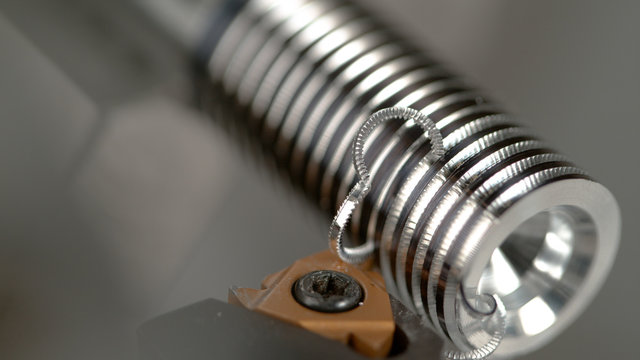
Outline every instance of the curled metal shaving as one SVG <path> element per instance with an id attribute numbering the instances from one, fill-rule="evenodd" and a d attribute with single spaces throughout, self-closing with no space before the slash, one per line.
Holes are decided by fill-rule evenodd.
<path id="1" fill-rule="evenodd" d="M 401 107 L 393 107 L 380 110 L 371 115 L 360 127 L 353 141 L 353 163 L 359 179 L 355 186 L 350 191 L 340 207 L 329 228 L 329 248 L 345 262 L 355 264 L 362 263 L 371 257 L 375 249 L 375 241 L 369 237 L 364 244 L 357 247 L 349 248 L 345 247 L 343 241 L 343 234 L 354 210 L 362 201 L 371 188 L 371 177 L 364 159 L 364 146 L 371 133 L 379 126 L 393 119 L 403 119 L 407 121 L 413 120 L 416 125 L 421 127 L 430 141 L 431 149 L 425 158 L 432 163 L 444 155 L 442 135 L 433 122 L 425 115 L 414 109 Z"/>
<path id="2" fill-rule="evenodd" d="M 473 312 L 479 314 L 484 317 L 492 317 L 497 316 L 497 328 L 493 331 L 491 339 L 483 345 L 475 349 L 468 351 L 460 351 L 456 349 L 445 350 L 443 353 L 443 358 L 453 360 L 479 360 L 484 359 L 491 355 L 498 347 L 504 337 L 506 330 L 506 310 L 502 301 L 497 295 L 485 295 L 491 302 L 492 309 L 488 312 L 480 311 L 473 306 L 472 307 L 461 286 L 461 295 L 464 306 L 471 310 Z"/>

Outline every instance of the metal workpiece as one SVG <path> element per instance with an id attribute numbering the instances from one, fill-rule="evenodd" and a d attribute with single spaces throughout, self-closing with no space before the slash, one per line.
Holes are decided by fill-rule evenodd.
<path id="1" fill-rule="evenodd" d="M 239 9 L 219 34 L 205 65 L 215 103 L 234 115 L 224 121 L 246 132 L 251 144 L 308 195 L 331 219 L 359 177 L 352 163 L 352 142 L 362 124 L 376 111 L 394 106 L 415 109 L 433 122 L 442 138 L 443 153 L 435 159 L 427 156 L 435 145 L 422 128 L 399 116 L 373 129 L 363 150 L 370 172 L 370 189 L 363 201 L 354 207 L 350 230 L 354 244 L 373 243 L 378 251 L 378 261 L 389 291 L 396 294 L 438 333 L 470 358 L 481 356 L 467 354 L 499 339 L 495 353 L 505 357 L 530 352 L 550 341 L 584 310 L 601 286 L 614 260 L 620 232 L 620 211 L 610 192 L 487 99 L 391 32 L 356 5 L 340 1 L 303 1 L 251 0 Z"/>

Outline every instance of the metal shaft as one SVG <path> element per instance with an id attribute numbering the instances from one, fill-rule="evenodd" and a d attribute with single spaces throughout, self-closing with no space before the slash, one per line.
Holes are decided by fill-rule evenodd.
<path id="1" fill-rule="evenodd" d="M 582 171 L 515 122 L 490 101 L 391 32 L 356 5 L 337 1 L 303 1 L 252 0 L 241 6 L 233 4 L 220 11 L 228 20 L 219 21 L 210 47 L 203 47 L 206 67 L 217 104 L 234 110 L 231 122 L 246 130 L 254 144 L 331 217 L 356 180 L 350 145 L 359 126 L 376 110 L 393 106 L 411 107 L 430 117 L 442 134 L 445 153 L 436 163 L 422 162 L 431 145 L 420 129 L 398 120 L 376 129 L 365 152 L 371 167 L 372 189 L 354 215 L 352 229 L 355 240 L 374 239 L 379 249 L 379 263 L 388 285 L 430 323 L 436 331 L 464 351 L 480 347 L 490 339 L 493 324 L 464 309 L 464 295 L 497 294 L 506 308 L 506 333 L 497 353 L 507 356 L 529 352 L 545 344 L 573 321 L 584 309 L 600 287 L 614 259 L 620 231 L 619 210 L 611 194 Z"/>

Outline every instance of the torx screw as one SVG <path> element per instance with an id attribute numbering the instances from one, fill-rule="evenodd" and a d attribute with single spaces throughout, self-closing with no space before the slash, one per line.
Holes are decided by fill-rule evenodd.
<path id="1" fill-rule="evenodd" d="M 297 302 L 310 309 L 321 312 L 330 313 L 336 313 L 350 310 L 358 306 L 363 300 L 363 291 L 359 283 L 349 275 L 340 272 L 329 270 L 321 270 L 308 273 L 299 278 L 294 284 L 292 288 L 293 295 Z"/>

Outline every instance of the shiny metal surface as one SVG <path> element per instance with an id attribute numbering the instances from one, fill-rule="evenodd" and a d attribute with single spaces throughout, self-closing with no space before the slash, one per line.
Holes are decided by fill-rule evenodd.
<path id="1" fill-rule="evenodd" d="M 496 294 L 506 309 L 506 333 L 496 353 L 506 356 L 529 352 L 548 342 L 578 316 L 599 289 L 614 259 L 620 230 L 620 214 L 613 196 L 585 173 L 514 122 L 496 106 L 371 19 L 354 6 L 342 2 L 257 0 L 248 2 L 221 37 L 207 65 L 214 85 L 224 91 L 223 102 L 234 105 L 239 125 L 246 128 L 259 149 L 271 159 L 324 210 L 332 215 L 357 179 L 351 164 L 350 144 L 362 122 L 374 111 L 395 105 L 416 109 L 431 119 L 442 134 L 445 154 L 434 164 L 424 160 L 431 147 L 421 132 L 395 120 L 374 131 L 366 155 L 372 171 L 372 190 L 354 214 L 352 230 L 355 240 L 373 239 L 379 248 L 380 266 L 389 286 L 442 336 L 462 351 L 471 351 L 491 341 L 497 324 L 483 320 L 463 306 L 464 294 Z"/>

